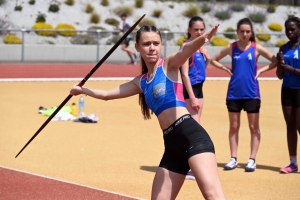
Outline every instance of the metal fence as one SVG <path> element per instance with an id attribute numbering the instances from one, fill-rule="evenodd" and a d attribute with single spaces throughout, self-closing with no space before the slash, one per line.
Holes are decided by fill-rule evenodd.
<path id="1" fill-rule="evenodd" d="M 13 55 L 15 57 L 14 61 L 18 61 L 25 62 L 25 53 L 35 53 L 29 47 L 33 45 L 37 45 L 39 49 L 38 51 L 43 51 L 48 48 L 44 47 L 53 47 L 58 45 L 63 46 L 68 46 L 71 51 L 77 45 L 71 43 L 70 40 L 73 36 L 71 37 L 59 36 L 61 40 L 58 38 L 40 36 L 34 33 L 39 32 L 56 32 L 57 34 L 60 32 L 76 32 L 76 36 L 83 35 L 92 35 L 95 40 L 94 44 L 87 45 L 83 40 L 80 45 L 88 46 L 93 47 L 90 53 L 95 55 L 94 58 L 97 62 L 101 55 L 104 45 L 108 48 L 114 44 L 113 38 L 117 36 L 117 39 L 121 37 L 120 33 L 119 31 L 95 30 L 57 30 L 49 29 L 51 30 L 39 29 L 27 29 L 23 28 L 21 29 L 0 29 L 0 39 L 3 40 L 4 36 L 9 33 L 17 35 L 21 40 L 21 44 L 14 45 L 14 52 L 19 46 L 21 47 L 20 56 L 19 58 L 16 57 L 20 55 Z M 163 41 L 163 54 L 164 58 L 170 51 L 176 51 L 179 49 L 179 45 L 177 43 L 179 38 L 187 34 L 184 32 L 175 32 L 165 30 L 161 31 Z M 278 33 L 258 33 L 261 34 L 270 34 L 273 38 L 282 39 L 286 39 L 285 33 L 282 32 Z M 3 53 L 7 51 L 12 44 L 5 44 L 4 42 L 0 44 L 0 49 Z M 219 32 L 215 35 L 225 35 L 231 34 L 236 35 L 236 32 Z M 265 43 L 261 42 L 266 47 L 275 47 L 275 45 L 270 42 Z M 231 39 L 225 38 L 230 42 L 236 41 L 235 39 Z M 135 30 L 132 34 L 134 39 L 136 31 Z M 48 53 L 55 55 L 53 51 Z M 109 35 L 109 37 L 102 37 L 105 35 Z M 45 42 L 45 40 L 53 40 L 51 41 Z M 171 47 L 174 50 L 170 50 Z M 52 41 L 57 41 L 56 43 Z M 134 43 L 132 41 L 131 45 Z"/>
<path id="2" fill-rule="evenodd" d="M 218 2 L 235 3 L 243 3 L 259 4 L 263 4 L 267 5 L 270 4 L 281 5 L 285 5 L 300 6 L 300 0 L 159 0 L 162 1 L 166 1 L 183 2 L 207 2 L 214 3 Z"/>

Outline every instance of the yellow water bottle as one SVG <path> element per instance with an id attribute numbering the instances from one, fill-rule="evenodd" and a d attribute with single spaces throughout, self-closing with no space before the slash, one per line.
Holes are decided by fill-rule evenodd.
<path id="1" fill-rule="evenodd" d="M 73 101 L 71 108 L 71 113 L 73 116 L 77 116 L 77 108 L 75 103 Z"/>

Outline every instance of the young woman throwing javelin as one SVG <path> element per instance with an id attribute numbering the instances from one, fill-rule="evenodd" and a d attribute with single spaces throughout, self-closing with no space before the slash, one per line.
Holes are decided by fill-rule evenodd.
<path id="1" fill-rule="evenodd" d="M 250 157 L 245 168 L 245 171 L 251 172 L 255 171 L 256 167 L 255 159 L 259 148 L 261 132 L 259 126 L 259 113 L 261 102 L 260 97 L 259 84 L 257 79 L 261 73 L 276 67 L 277 63 L 276 57 L 269 51 L 259 44 L 255 43 L 255 32 L 254 34 L 252 23 L 249 18 L 243 18 L 237 22 L 237 35 L 239 40 L 229 45 L 224 48 L 212 58 L 211 63 L 213 66 L 226 71 L 231 75 L 227 93 L 226 103 L 229 115 L 230 126 L 229 133 L 229 138 L 231 157 L 230 161 L 224 166 L 224 170 L 232 170 L 238 166 L 237 158 L 238 140 L 238 136 L 240 125 L 240 113 L 243 108 L 247 113 L 247 114 L 251 137 L 251 145 Z M 226 67 L 218 61 L 227 55 L 230 55 L 232 59 L 232 69 Z M 259 69 L 257 66 L 257 60 L 261 55 L 271 62 L 271 63 Z"/>
<path id="2" fill-rule="evenodd" d="M 297 147 L 298 133 L 300 133 L 300 19 L 297 17 L 293 17 L 286 20 L 285 25 L 285 33 L 289 40 L 290 41 L 280 47 L 279 52 L 277 55 L 278 65 L 276 73 L 278 78 L 283 80 L 282 84 L 281 93 L 281 99 L 282 109 L 286 125 L 287 131 L 287 140 L 288 148 L 290 159 L 290 165 L 279 170 L 283 173 L 298 172 L 297 157 Z"/>
<path id="3" fill-rule="evenodd" d="M 159 30 L 154 26 L 143 26 L 137 31 L 135 48 L 141 55 L 142 74 L 136 77 L 132 80 L 126 83 L 109 90 L 99 90 L 84 88 L 74 85 L 69 92 L 73 95 L 85 94 L 92 97 L 103 100 L 109 100 L 123 98 L 138 94 L 142 112 L 145 119 L 150 119 L 150 109 L 155 113 L 162 131 L 164 140 L 165 150 L 153 181 L 151 199 L 175 199 L 181 188 L 185 179 L 186 174 L 190 168 L 193 170 L 198 185 L 205 199 L 225 199 L 217 167 L 214 146 L 208 134 L 190 115 L 185 106 L 183 95 L 183 86 L 181 80 L 181 75 L 179 69 L 192 54 L 204 44 L 205 38 L 210 39 L 218 29 L 217 24 L 210 32 L 186 44 L 179 52 L 170 55 L 163 59 L 160 57 L 162 48 L 162 40 Z"/>
<path id="4" fill-rule="evenodd" d="M 193 118 L 200 124 L 200 119 L 203 107 L 203 84 L 206 78 L 206 67 L 210 60 L 210 56 L 206 48 L 201 47 L 196 51 L 195 51 L 191 57 L 187 60 L 181 68 L 182 79 L 184 86 L 184 97 L 187 109 Z M 185 42 L 182 46 L 191 41 L 204 34 L 205 26 L 204 20 L 200 16 L 195 16 L 190 19 L 188 26 L 187 40 Z M 188 179 L 196 179 L 190 169 L 186 177 Z"/>

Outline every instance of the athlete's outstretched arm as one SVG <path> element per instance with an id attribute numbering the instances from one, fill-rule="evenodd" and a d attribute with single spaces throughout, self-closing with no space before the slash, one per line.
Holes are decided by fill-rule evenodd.
<path id="1" fill-rule="evenodd" d="M 103 100 L 108 100 L 124 98 L 138 94 L 142 92 L 142 91 L 139 86 L 139 82 L 140 76 L 138 76 L 131 81 L 118 86 L 109 90 L 103 90 L 93 89 L 83 88 L 79 86 L 75 85 L 71 88 L 70 94 L 75 96 L 77 95 L 84 94 L 89 96 L 95 98 Z"/>
<path id="2" fill-rule="evenodd" d="M 187 59 L 205 43 L 206 39 L 210 40 L 217 31 L 219 26 L 219 24 L 216 24 L 211 30 L 211 31 L 200 36 L 184 45 L 178 52 L 170 55 L 166 57 L 165 62 L 167 62 L 168 67 L 177 68 L 181 67 Z"/>

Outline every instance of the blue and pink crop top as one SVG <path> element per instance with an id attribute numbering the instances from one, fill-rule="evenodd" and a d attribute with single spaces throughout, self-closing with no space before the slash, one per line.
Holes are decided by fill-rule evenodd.
<path id="1" fill-rule="evenodd" d="M 166 75 L 163 69 L 163 58 L 159 63 L 157 67 L 154 75 L 152 80 L 148 81 L 148 73 L 142 75 L 140 81 L 140 86 L 145 96 L 146 102 L 149 108 L 158 116 L 160 113 L 169 108 L 181 106 L 179 107 L 185 107 L 185 103 L 183 95 L 183 84 L 180 82 L 176 82 L 169 79 Z"/>

